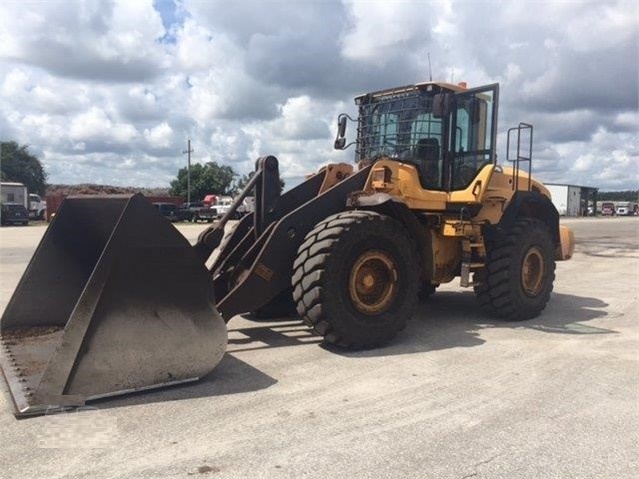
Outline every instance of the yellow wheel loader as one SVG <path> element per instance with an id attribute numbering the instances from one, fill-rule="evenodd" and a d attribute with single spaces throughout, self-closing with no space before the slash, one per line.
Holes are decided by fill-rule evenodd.
<path id="1" fill-rule="evenodd" d="M 553 289 L 555 261 L 570 259 L 575 244 L 571 231 L 561 226 L 547 189 L 530 175 L 533 127 L 523 123 L 507 132 L 506 165 L 496 165 L 498 90 L 497 84 L 473 89 L 444 83 L 428 82 L 358 96 L 355 146 L 356 166 L 332 163 L 285 193 L 280 195 L 278 161 L 273 155 L 257 159 L 255 174 L 221 220 L 202 233 L 193 247 L 141 196 L 66 199 L 42 240 L 1 319 L 1 365 L 19 415 L 41 413 L 50 407 L 82 405 L 86 400 L 198 379 L 210 372 L 221 359 L 226 347 L 226 322 L 244 312 L 257 319 L 297 315 L 328 343 L 351 348 L 370 348 L 385 344 L 402 329 L 420 299 L 434 293 L 437 286 L 459 277 L 461 287 L 473 287 L 480 307 L 503 320 L 526 320 L 542 313 Z M 223 234 L 228 222 L 249 193 L 255 195 L 255 210 Z M 338 117 L 337 150 L 346 148 L 347 114 Z M 209 270 L 204 265 L 217 248 L 218 254 Z"/>

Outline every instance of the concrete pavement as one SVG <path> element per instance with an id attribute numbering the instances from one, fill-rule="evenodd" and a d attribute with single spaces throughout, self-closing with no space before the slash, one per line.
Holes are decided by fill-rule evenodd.
<path id="1" fill-rule="evenodd" d="M 405 331 L 390 345 L 373 351 L 349 352 L 324 349 L 299 321 L 256 323 L 235 317 L 229 324 L 230 336 L 229 352 L 216 371 L 200 383 L 92 403 L 89 411 L 15 420 L 4 381 L 0 383 L 0 477 L 96 478 L 117 477 L 315 478 L 338 477 L 387 478 L 633 478 L 639 475 L 638 351 L 639 218 L 566 220 L 576 233 L 578 248 L 572 261 L 558 263 L 555 290 L 548 308 L 541 317 L 520 323 L 502 323 L 482 315 L 475 306 L 472 291 L 459 289 L 458 282 L 442 286 L 430 301 L 423 303 Z M 44 230 L 42 226 L 0 229 L 0 301 L 3 309 Z M 178 228 L 192 241 L 205 226 L 184 225 Z"/>

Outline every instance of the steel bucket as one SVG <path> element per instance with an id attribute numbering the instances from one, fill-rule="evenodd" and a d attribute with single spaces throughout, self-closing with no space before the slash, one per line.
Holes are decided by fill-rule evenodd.
<path id="1" fill-rule="evenodd" d="M 38 414 L 53 406 L 81 406 L 88 400 L 195 380 L 205 376 L 219 363 L 226 349 L 227 333 L 225 324 L 215 308 L 212 278 L 188 241 L 140 194 L 129 197 L 78 197 L 65 199 L 41 241 L 0 320 L 0 363 L 16 407 L 16 415 Z"/>

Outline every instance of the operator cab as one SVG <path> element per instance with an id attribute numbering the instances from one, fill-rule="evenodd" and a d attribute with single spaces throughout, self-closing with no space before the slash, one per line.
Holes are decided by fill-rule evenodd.
<path id="1" fill-rule="evenodd" d="M 429 190 L 454 191 L 466 188 L 485 165 L 496 162 L 495 147 L 498 95 L 498 84 L 467 90 L 464 84 L 456 85 L 444 83 L 428 82 L 361 95 L 354 100 L 359 110 L 355 156 L 357 161 L 377 160 L 387 158 L 415 165 L 418 171 L 422 187 Z M 347 115 L 341 114 L 339 120 L 338 137 L 334 146 L 339 149 L 346 148 L 344 137 Z"/>

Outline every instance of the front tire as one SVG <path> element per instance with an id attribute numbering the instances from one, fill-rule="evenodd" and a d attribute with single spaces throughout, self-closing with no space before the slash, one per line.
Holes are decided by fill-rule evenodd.
<path id="1" fill-rule="evenodd" d="M 508 233 L 487 246 L 486 266 L 474 275 L 476 299 L 483 310 L 492 315 L 508 321 L 517 321 L 530 319 L 536 317 L 544 310 L 552 292 L 555 274 L 554 245 L 550 232 L 545 224 L 539 220 L 531 218 L 520 218 Z"/>
<path id="2" fill-rule="evenodd" d="M 389 217 L 368 211 L 349 211 L 333 215 L 321 222 L 308 234 L 300 247 L 294 264 L 293 287 L 293 296 L 298 313 L 307 324 L 327 342 L 352 349 L 371 348 L 386 343 L 405 327 L 417 304 L 419 284 L 419 259 L 414 242 L 401 224 Z"/>

